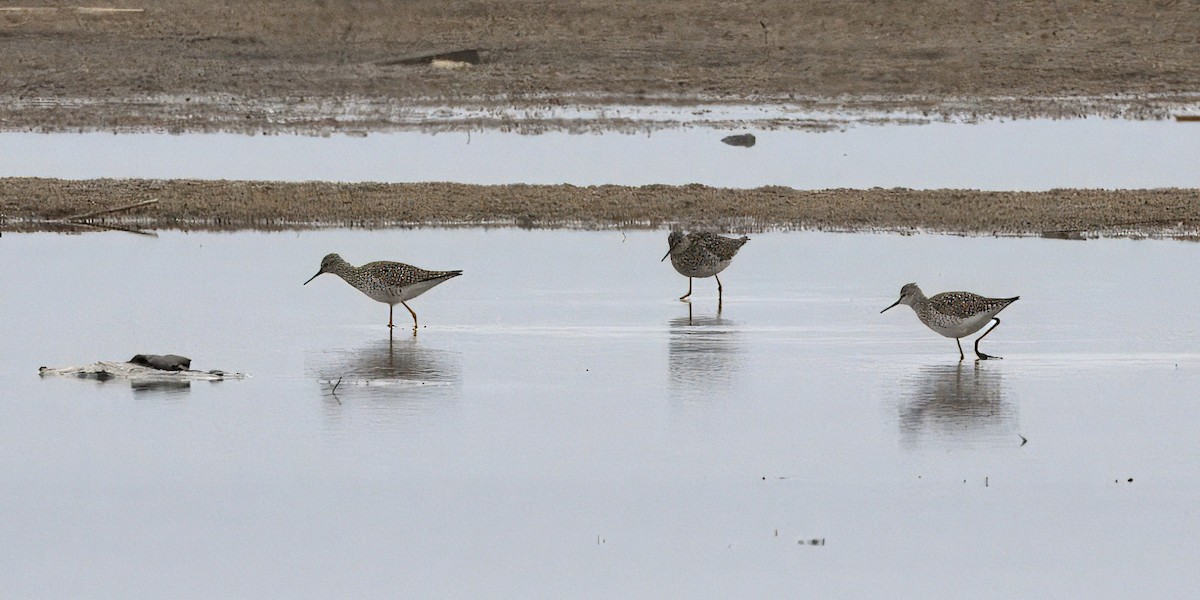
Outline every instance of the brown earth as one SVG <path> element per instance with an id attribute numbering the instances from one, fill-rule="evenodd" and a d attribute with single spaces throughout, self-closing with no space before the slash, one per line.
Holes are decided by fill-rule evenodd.
<path id="1" fill-rule="evenodd" d="M 356 1 L 240 0 L 107 0 L 90 6 L 145 9 L 139 12 L 79 11 L 70 4 L 32 0 L 0 6 L 0 131 L 127 130 L 286 132 L 393 129 L 412 125 L 422 108 L 443 107 L 481 111 L 474 124 L 512 128 L 536 120 L 543 109 L 603 104 L 787 104 L 824 109 L 911 110 L 938 116 L 1079 116 L 1087 113 L 1158 119 L 1200 106 L 1200 0 L 923 1 L 647 0 L 462 0 Z M 3 178 L 0 182 L 0 230 L 61 227 L 43 222 L 157 197 L 155 204 L 111 215 L 106 224 L 185 228 L 294 228 L 326 225 L 501 224 L 532 226 L 632 227 L 678 224 L 736 230 L 771 228 L 927 230 L 992 234 L 1116 234 L 1191 235 L 1200 223 L 1197 190 L 1057 191 L 1042 193 L 985 193 L 971 191 L 724 189 L 697 187 L 623 187 L 299 184 L 179 181 L 69 181 Z M 461 49 L 479 49 L 480 64 L 454 69 L 396 63 L 403 58 Z"/>
<path id="2" fill-rule="evenodd" d="M 488 186 L 441 183 L 399 184 L 281 183 L 233 181 L 155 180 L 113 180 L 67 181 L 50 179 L 0 178 L 0 230 L 77 230 L 62 219 L 151 200 L 157 203 L 99 216 L 90 223 L 104 226 L 206 230 L 255 229 L 299 229 L 326 226 L 376 227 L 417 225 L 456 226 L 460 225 L 605 228 L 655 228 L 678 226 L 740 232 L 773 229 L 927 231 L 1000 235 L 1049 235 L 1059 237 L 1114 235 L 1191 237 L 1200 229 L 1200 190 L 1060 190 L 1045 192 L 918 191 L 901 189 L 802 191 L 778 187 L 736 190 L 698 186 L 593 187 L 516 185 Z"/>
<path id="3" fill-rule="evenodd" d="M 583 103 L 790 102 L 862 108 L 913 109 L 936 113 L 1070 116 L 1087 113 L 1163 118 L 1180 102 L 1196 103 L 1200 85 L 1200 3 L 1196 0 L 979 0 L 882 0 L 869 2 L 769 0 L 569 0 L 413 0 L 409 1 L 189 0 L 104 0 L 90 6 L 145 9 L 141 12 L 83 12 L 64 2 L 30 0 L 0 8 L 0 130 L 130 129 L 271 131 L 326 130 L 347 127 L 331 118 L 349 110 L 360 115 L 352 127 L 392 128 L 411 106 L 539 107 Z M 400 58 L 459 49 L 480 49 L 482 63 L 461 70 L 391 64 Z"/>

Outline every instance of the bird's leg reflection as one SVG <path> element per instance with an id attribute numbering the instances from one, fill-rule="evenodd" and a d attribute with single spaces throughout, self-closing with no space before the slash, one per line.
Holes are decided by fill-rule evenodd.
<path id="1" fill-rule="evenodd" d="M 343 396 L 373 396 L 379 399 L 393 399 L 406 394 L 424 394 L 441 393 L 456 395 L 455 389 L 461 382 L 460 356 L 457 352 L 423 347 L 419 340 L 398 332 L 358 348 L 329 349 L 315 354 L 308 369 L 317 380 L 327 382 L 342 381 L 336 389 L 337 401 Z M 328 392 L 329 388 L 325 387 L 322 392 Z"/>
<path id="2" fill-rule="evenodd" d="M 967 369 L 962 362 L 929 366 L 921 369 L 907 380 L 906 385 L 909 389 L 909 398 L 899 403 L 899 423 L 902 431 L 914 442 L 927 434 L 938 438 L 962 440 L 1003 439 L 1008 432 L 1015 432 L 1016 422 L 1015 407 L 1006 399 L 1000 372 L 974 361 L 971 371 Z"/>
<path id="3" fill-rule="evenodd" d="M 730 390 L 742 362 L 743 349 L 737 327 L 723 320 L 719 315 L 696 313 L 690 303 L 687 316 L 680 315 L 670 321 L 668 352 L 668 371 L 672 397 L 686 399 L 710 399 L 721 396 Z"/>

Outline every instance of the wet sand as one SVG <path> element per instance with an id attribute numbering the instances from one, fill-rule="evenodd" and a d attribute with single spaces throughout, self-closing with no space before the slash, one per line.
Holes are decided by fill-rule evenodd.
<path id="1" fill-rule="evenodd" d="M 180 180 L 68 180 L 25 178 L 0 179 L 0 231 L 72 229 L 52 221 L 156 199 L 156 203 L 94 217 L 92 223 L 150 229 L 214 230 L 263 229 L 306 229 L 318 227 L 489 226 L 604 228 L 657 228 L 677 226 L 747 232 L 770 229 L 805 229 L 839 231 L 923 231 L 989 235 L 1112 236 L 1193 236 L 1200 227 L 1200 189 L 1126 190 L 1054 190 L 1047 192 L 986 192 L 967 190 L 848 189 L 803 191 L 777 186 L 745 190 L 698 186 L 629 186 L 509 185 L 487 186 L 444 183 L 389 184 L 299 183 Z"/>
<path id="2" fill-rule="evenodd" d="M 55 2 L 33 0 L 0 10 L 0 130 L 324 131 L 396 128 L 415 107 L 515 108 L 536 121 L 538 110 L 583 105 L 625 104 L 786 103 L 830 109 L 903 110 L 963 116 L 1064 117 L 1092 114 L 1161 118 L 1196 100 L 1200 84 L 1200 13 L 1190 1 L 1096 3 L 1091 1 L 968 3 L 952 0 L 865 3 L 766 1 L 639 2 L 631 0 L 584 0 L 568 3 L 451 1 L 299 3 L 280 0 L 231 3 L 168 0 L 152 3 L 112 0 L 104 6 L 145 10 L 129 12 L 70 10 Z M 478 50 L 479 63 L 459 68 L 399 63 L 402 59 L 464 49 Z M 475 119 L 482 126 L 521 127 L 521 119 L 486 114 Z"/>

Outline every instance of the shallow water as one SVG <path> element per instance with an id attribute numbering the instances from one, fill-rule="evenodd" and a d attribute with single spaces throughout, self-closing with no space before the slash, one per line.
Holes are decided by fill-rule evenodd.
<path id="1" fill-rule="evenodd" d="M 1200 187 L 1200 169 L 1195 169 L 1195 157 L 1200 155 L 1200 124 L 1169 121 L 1137 121 L 1090 118 L 1067 120 L 986 121 L 971 123 L 861 125 L 838 131 L 671 129 L 641 134 L 572 134 L 560 132 L 531 135 L 494 131 L 374 134 L 364 137 L 249 136 L 226 134 L 64 134 L 0 133 L 0 177 L 32 176 L 74 179 L 105 178 L 169 178 L 410 182 L 441 181 L 483 184 L 510 183 L 596 185 L 699 184 L 738 188 L 779 185 L 802 189 L 891 187 L 1032 191 L 1074 187 L 1099 188 Z M 721 144 L 724 135 L 752 131 L 758 140 L 752 149 Z"/>
<path id="2" fill-rule="evenodd" d="M 722 278 L 727 296 L 718 314 L 713 280 L 697 280 L 691 306 L 677 301 L 687 282 L 659 259 L 666 248 L 664 233 L 426 229 L 411 231 L 54 236 L 6 234 L 0 241 L 0 298 L 4 341 L 0 348 L 0 538 L 5 539 L 0 587 L 10 597 L 795 597 L 799 589 L 824 597 L 1183 597 L 1200 585 L 1197 497 L 1200 365 L 1195 243 L 1117 240 L 1086 241 L 801 233 L 756 234 Z M 907 307 L 880 314 L 909 280 L 931 292 L 961 288 L 991 295 L 1021 295 L 982 347 L 1005 360 L 959 363 L 953 342 L 924 329 Z M 417 337 L 400 328 L 389 341 L 385 309 L 329 274 L 301 287 L 331 250 L 356 263 L 385 258 L 466 272 L 411 302 L 424 324 Z M 196 367 L 250 372 L 251 379 L 136 390 L 127 383 L 38 378 L 36 367 L 73 365 L 149 352 L 186 354 Z"/>

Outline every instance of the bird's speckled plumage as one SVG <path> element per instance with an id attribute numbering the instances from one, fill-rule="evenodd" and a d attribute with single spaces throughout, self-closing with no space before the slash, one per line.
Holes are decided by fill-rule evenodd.
<path id="1" fill-rule="evenodd" d="M 357 267 L 352 266 L 334 252 L 323 258 L 319 271 L 309 281 L 324 273 L 333 273 L 374 300 L 389 304 L 390 308 L 398 303 L 403 304 L 413 316 L 415 330 L 417 322 L 416 314 L 404 302 L 418 296 L 446 280 L 461 275 L 462 270 L 444 271 L 431 271 L 419 268 L 403 263 L 388 261 L 376 261 Z M 392 326 L 391 311 L 389 311 L 389 327 Z"/>
<path id="2" fill-rule="evenodd" d="M 899 300 L 882 312 L 900 304 L 908 305 L 914 310 L 921 322 L 937 333 L 946 337 L 958 339 L 972 334 L 980 330 L 989 322 L 994 320 L 998 326 L 999 320 L 996 315 L 1020 297 L 990 298 L 967 292 L 958 291 L 940 293 L 928 299 L 915 283 L 909 283 L 902 287 Z M 978 339 L 975 346 L 977 355 L 982 359 L 993 358 L 978 351 Z M 994 326 L 978 338 L 982 339 Z M 960 344 L 960 359 L 963 357 Z"/>
<path id="3" fill-rule="evenodd" d="M 709 232 L 693 232 L 687 235 L 680 231 L 673 231 L 669 236 L 669 253 L 672 264 L 679 273 L 689 277 L 707 277 L 714 276 L 725 269 L 739 250 L 750 239 L 745 236 L 735 239 L 722 236 Z"/>
<path id="4" fill-rule="evenodd" d="M 950 327 L 980 315 L 994 315 L 1019 298 L 1017 297 L 1001 299 L 984 297 L 973 293 L 957 291 L 940 293 L 930 298 L 926 302 L 913 306 L 922 322 L 928 325 L 932 323 L 940 327 Z"/>
<path id="5" fill-rule="evenodd" d="M 733 258 L 749 238 L 745 236 L 737 239 L 724 237 L 710 232 L 694 232 L 686 235 L 681 231 L 672 231 L 668 236 L 669 249 L 663 260 L 669 255 L 673 267 L 680 273 L 689 278 L 689 291 L 679 299 L 686 300 L 692 293 L 691 278 L 696 277 L 715 277 L 718 285 L 718 307 L 723 299 L 723 289 L 718 274 L 728 267 Z"/>

